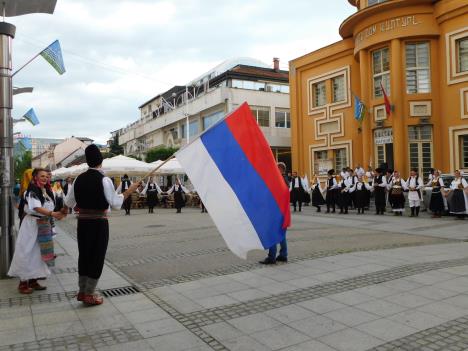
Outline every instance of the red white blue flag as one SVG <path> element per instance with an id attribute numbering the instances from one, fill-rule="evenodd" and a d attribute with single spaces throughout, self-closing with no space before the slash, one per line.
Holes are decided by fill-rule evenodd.
<path id="1" fill-rule="evenodd" d="M 283 240 L 291 220 L 290 215 L 289 190 L 277 166 L 270 148 L 255 120 L 246 102 L 224 119 L 209 129 L 187 146 L 175 154 L 182 165 L 230 250 L 240 257 L 246 259 L 248 251 L 255 249 L 267 249 Z"/>

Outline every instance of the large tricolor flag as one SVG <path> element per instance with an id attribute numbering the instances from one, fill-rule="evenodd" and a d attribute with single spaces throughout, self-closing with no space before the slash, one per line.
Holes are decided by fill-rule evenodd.
<path id="1" fill-rule="evenodd" d="M 255 249 L 267 249 L 283 240 L 290 222 L 289 190 L 277 166 L 270 148 L 255 120 L 247 103 L 244 103 L 235 111 L 209 129 L 187 146 L 175 154 L 182 165 L 230 250 L 240 257 L 246 259 L 248 251 Z"/>

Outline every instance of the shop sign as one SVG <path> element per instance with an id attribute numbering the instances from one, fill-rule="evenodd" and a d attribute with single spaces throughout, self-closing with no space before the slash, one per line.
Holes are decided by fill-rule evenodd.
<path id="1" fill-rule="evenodd" d="M 393 133 L 392 128 L 385 128 L 383 129 L 379 129 L 374 131 L 374 142 L 377 146 L 378 145 L 393 143 Z"/>

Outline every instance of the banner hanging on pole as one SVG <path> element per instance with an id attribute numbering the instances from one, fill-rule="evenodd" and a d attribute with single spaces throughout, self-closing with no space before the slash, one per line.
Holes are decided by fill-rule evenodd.
<path id="1" fill-rule="evenodd" d="M 37 125 L 40 123 L 32 107 L 31 109 L 26 112 L 23 116 L 23 118 L 24 118 L 30 122 L 33 126 Z"/>
<path id="2" fill-rule="evenodd" d="M 56 40 L 40 53 L 40 55 L 61 75 L 66 72 L 64 65 L 60 44 L 58 40 Z"/>

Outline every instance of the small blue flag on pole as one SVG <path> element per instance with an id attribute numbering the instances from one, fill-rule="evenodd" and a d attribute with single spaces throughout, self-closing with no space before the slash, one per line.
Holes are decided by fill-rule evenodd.
<path id="1" fill-rule="evenodd" d="M 63 59 L 60 44 L 58 40 L 56 40 L 40 53 L 40 54 L 46 61 L 50 63 L 55 70 L 61 75 L 65 72 L 64 62 Z"/>
<path id="2" fill-rule="evenodd" d="M 32 107 L 31 109 L 26 112 L 23 116 L 23 118 L 24 118 L 30 122 L 33 126 L 37 125 L 40 123 Z"/>
<path id="3" fill-rule="evenodd" d="M 355 103 L 354 108 L 354 116 L 357 121 L 362 122 L 363 119 L 365 115 L 365 106 L 360 99 L 356 96 L 354 96 Z"/>

